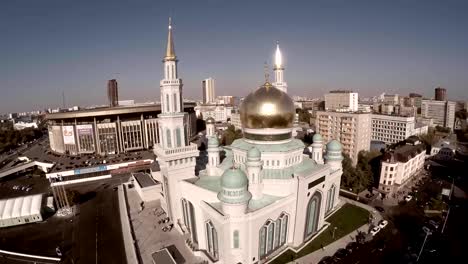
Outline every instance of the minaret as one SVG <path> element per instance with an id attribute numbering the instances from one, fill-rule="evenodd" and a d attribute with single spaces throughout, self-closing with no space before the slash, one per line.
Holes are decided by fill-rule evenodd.
<path id="1" fill-rule="evenodd" d="M 246 168 L 247 174 L 249 181 L 248 190 L 252 195 L 252 199 L 256 200 L 257 199 L 261 199 L 263 196 L 263 183 L 261 173 L 262 162 L 261 159 L 261 153 L 255 146 L 248 151 L 247 156 Z"/>
<path id="2" fill-rule="evenodd" d="M 182 99 L 182 80 L 178 78 L 177 69 L 177 63 L 178 61 L 175 52 L 172 31 L 172 25 L 171 20 L 169 17 L 168 35 L 166 53 L 163 60 L 164 66 L 164 77 L 160 82 L 161 106 L 161 113 L 158 117 L 160 118 L 159 125 L 159 143 L 165 148 L 173 148 L 185 146 L 188 142 L 183 121 L 184 117 Z M 178 124 L 173 122 L 177 119 Z"/>
<path id="3" fill-rule="evenodd" d="M 274 68 L 275 80 L 273 84 L 275 87 L 286 93 L 287 93 L 287 84 L 284 80 L 284 69 L 282 61 L 282 56 L 281 52 L 279 48 L 279 43 L 277 40 L 277 44 L 275 54 L 275 64 Z"/>
<path id="4" fill-rule="evenodd" d="M 220 153 L 219 142 L 216 136 L 210 136 L 208 140 L 208 145 L 207 149 L 208 157 L 208 163 L 206 167 L 207 173 L 209 176 L 213 176 L 215 171 L 217 167 L 220 163 Z"/>
<path id="5" fill-rule="evenodd" d="M 163 197 L 161 205 L 173 222 L 182 221 L 183 217 L 182 207 L 180 202 L 183 196 L 180 186 L 180 182 L 186 179 L 194 177 L 196 158 L 199 154 L 196 144 L 190 143 L 188 139 L 187 124 L 188 114 L 184 112 L 182 100 L 182 80 L 178 78 L 177 69 L 177 58 L 175 53 L 172 30 L 171 20 L 169 19 L 168 35 L 166 52 L 163 60 L 164 72 L 163 78 L 160 82 L 161 106 L 161 112 L 158 116 L 158 144 L 154 144 L 154 152 L 160 167 L 160 173 L 156 172 L 153 174 L 163 185 Z"/>
<path id="6" fill-rule="evenodd" d="M 324 163 L 323 156 L 323 140 L 320 134 L 316 133 L 313 137 L 313 143 L 311 146 L 312 159 L 318 163 L 318 164 L 322 164 Z"/>
<path id="7" fill-rule="evenodd" d="M 165 56 L 163 60 L 164 66 L 164 79 L 160 81 L 161 95 L 161 113 L 168 113 L 183 112 L 182 107 L 182 80 L 178 78 L 177 67 L 177 63 L 178 61 L 175 52 L 173 39 L 172 32 L 172 27 L 171 18 L 169 18 L 168 35 L 166 52 Z"/>

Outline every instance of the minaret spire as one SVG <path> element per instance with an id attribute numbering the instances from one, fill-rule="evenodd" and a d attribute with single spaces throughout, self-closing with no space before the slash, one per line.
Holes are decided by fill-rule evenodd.
<path id="1" fill-rule="evenodd" d="M 172 22 L 171 17 L 169 17 L 168 34 L 167 46 L 166 50 L 166 54 L 164 58 L 164 61 L 176 60 L 176 58 L 173 40 L 172 31 Z"/>
<path id="2" fill-rule="evenodd" d="M 275 58 L 275 68 L 282 68 L 282 57 L 281 52 L 279 46 L 279 41 L 276 41 L 276 45 Z"/>
<path id="3" fill-rule="evenodd" d="M 287 93 L 287 85 L 285 81 L 284 80 L 284 69 L 283 65 L 282 56 L 279 46 L 279 41 L 276 41 L 275 62 L 274 69 L 273 67 L 275 78 L 273 85 L 278 89 L 286 93 Z"/>

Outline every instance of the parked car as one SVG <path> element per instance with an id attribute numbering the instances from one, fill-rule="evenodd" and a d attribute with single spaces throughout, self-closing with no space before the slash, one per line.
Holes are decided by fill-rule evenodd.
<path id="1" fill-rule="evenodd" d="M 372 228 L 370 232 L 371 235 L 374 236 L 381 230 L 381 228 L 377 226 L 373 228 Z"/>
<path id="2" fill-rule="evenodd" d="M 350 252 L 351 252 L 359 248 L 359 244 L 356 242 L 351 242 L 347 244 L 346 249 Z"/>
<path id="3" fill-rule="evenodd" d="M 322 258 L 318 263 L 319 264 L 326 264 L 333 263 L 333 258 L 329 256 L 326 256 Z"/>
<path id="4" fill-rule="evenodd" d="M 342 259 L 346 257 L 350 254 L 350 251 L 344 248 L 342 248 L 338 249 L 335 253 L 334 256 L 340 259 Z"/>
<path id="5" fill-rule="evenodd" d="M 413 197 L 410 195 L 408 195 L 404 197 L 404 200 L 407 202 L 411 201 Z"/>
<path id="6" fill-rule="evenodd" d="M 436 231 L 439 227 L 439 224 L 433 220 L 430 220 L 428 221 L 429 225 L 431 225 Z"/>
<path id="7" fill-rule="evenodd" d="M 388 223 L 388 221 L 386 220 L 381 220 L 378 225 L 378 228 L 379 226 L 382 230 Z"/>

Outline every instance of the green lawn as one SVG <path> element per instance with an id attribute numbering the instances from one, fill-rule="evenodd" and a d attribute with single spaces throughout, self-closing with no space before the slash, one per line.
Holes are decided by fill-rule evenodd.
<path id="1" fill-rule="evenodd" d="M 346 203 L 346 204 L 330 217 L 326 221 L 330 223 L 330 226 L 310 243 L 296 254 L 291 249 L 285 252 L 270 263 L 274 264 L 280 264 L 288 262 L 306 255 L 321 248 L 322 245 L 325 246 L 346 235 L 368 222 L 369 212 L 366 210 L 360 207 Z M 333 231 L 336 226 L 337 228 L 335 232 L 335 238 L 332 237 Z"/>

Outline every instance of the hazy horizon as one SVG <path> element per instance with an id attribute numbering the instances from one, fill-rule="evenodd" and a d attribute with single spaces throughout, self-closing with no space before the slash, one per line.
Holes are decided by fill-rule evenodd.
<path id="1" fill-rule="evenodd" d="M 383 92 L 405 95 L 414 92 L 429 98 L 433 97 L 435 87 L 441 86 L 447 89 L 448 98 L 454 100 L 468 100 L 468 34 L 466 30 L 468 5 L 466 1 L 241 1 L 226 2 L 212 0 L 198 1 L 110 1 L 8 0 L 0 3 L 0 27 L 2 34 L 0 45 L 0 113 L 21 112 L 61 106 L 64 91 L 68 108 L 74 105 L 86 106 L 107 104 L 106 81 L 115 77 L 119 84 L 119 100 L 134 99 L 139 102 L 156 101 L 159 97 L 159 82 L 162 77 L 162 59 L 166 46 L 168 16 L 173 16 L 175 47 L 179 62 L 179 72 L 184 84 L 184 98 L 201 98 L 201 81 L 209 76 L 215 79 L 216 95 L 245 96 L 264 81 L 263 64 L 267 60 L 271 68 L 276 39 L 279 40 L 285 63 L 285 77 L 290 95 L 319 97 L 330 90 L 345 89 L 356 91 L 363 97 L 375 96 Z"/>

